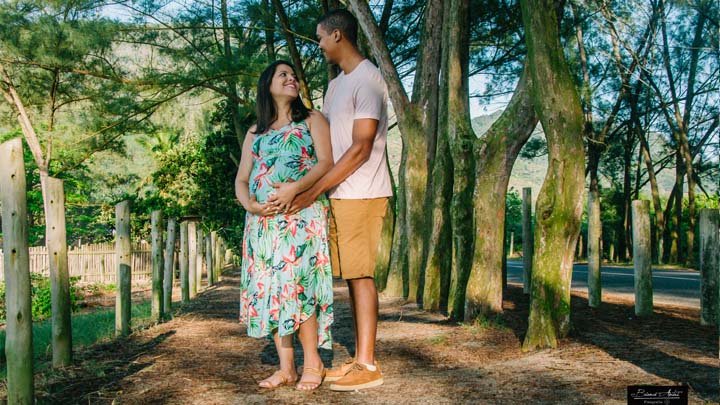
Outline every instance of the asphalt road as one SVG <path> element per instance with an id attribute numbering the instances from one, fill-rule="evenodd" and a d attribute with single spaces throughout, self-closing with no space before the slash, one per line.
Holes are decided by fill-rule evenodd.
<path id="1" fill-rule="evenodd" d="M 700 308 L 700 275 L 699 271 L 676 269 L 671 270 L 660 267 L 653 267 L 653 299 L 655 303 L 662 303 Z M 603 292 L 603 296 L 608 293 L 632 299 L 634 298 L 634 276 L 632 267 L 602 266 L 601 271 L 601 281 Z M 576 264 L 573 269 L 572 282 L 572 290 L 587 291 L 587 264 Z M 508 272 L 508 283 L 523 283 L 523 266 L 521 260 L 508 260 L 507 264 Z"/>

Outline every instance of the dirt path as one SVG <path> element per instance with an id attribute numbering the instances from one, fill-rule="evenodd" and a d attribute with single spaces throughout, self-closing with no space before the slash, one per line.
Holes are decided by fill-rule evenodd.
<path id="1" fill-rule="evenodd" d="M 39 403 L 170 403 L 215 404 L 270 403 L 561 403 L 625 403 L 626 386 L 632 384 L 675 384 L 685 382 L 691 386 L 690 403 L 719 402 L 717 334 L 714 328 L 699 326 L 697 310 L 662 306 L 650 320 L 636 320 L 630 304 L 618 301 L 604 304 L 601 311 L 590 310 L 582 297 L 573 297 L 573 333 L 558 349 L 525 354 L 520 349 L 527 316 L 527 297 L 515 286 L 508 289 L 502 321 L 485 324 L 463 325 L 449 322 L 442 316 L 423 312 L 394 300 L 381 299 L 378 353 L 386 383 L 377 389 L 352 393 L 334 393 L 325 386 L 313 393 L 296 392 L 291 386 L 269 391 L 257 387 L 256 382 L 272 373 L 277 362 L 270 340 L 248 338 L 237 320 L 239 274 L 230 272 L 219 285 L 204 292 L 170 321 L 135 333 L 128 339 L 95 346 L 76 354 L 77 366 L 60 372 L 43 374 L 38 382 Z M 353 347 L 346 288 L 338 282 L 335 286 L 336 312 L 334 359 L 331 352 L 322 353 L 326 366 L 339 363 L 350 356 L 348 349 Z"/>

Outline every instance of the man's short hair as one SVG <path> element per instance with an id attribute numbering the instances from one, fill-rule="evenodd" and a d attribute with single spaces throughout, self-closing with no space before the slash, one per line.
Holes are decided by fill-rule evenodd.
<path id="1" fill-rule="evenodd" d="M 320 25 L 329 33 L 337 29 L 355 46 L 357 45 L 357 41 L 358 25 L 357 20 L 354 15 L 345 9 L 335 9 L 330 11 L 321 18 L 318 23 Z"/>

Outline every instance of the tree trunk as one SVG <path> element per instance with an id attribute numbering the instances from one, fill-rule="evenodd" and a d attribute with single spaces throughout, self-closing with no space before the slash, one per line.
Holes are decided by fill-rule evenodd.
<path id="1" fill-rule="evenodd" d="M 600 197 L 598 191 L 590 189 L 588 196 L 588 236 L 587 244 L 588 252 L 587 256 L 588 262 L 588 305 L 592 308 L 597 308 L 600 306 L 602 297 L 601 274 L 601 259 L 600 244 L 602 237 L 602 228 L 600 220 Z"/>
<path id="2" fill-rule="evenodd" d="M 33 345 L 31 299 L 31 288 L 29 263 L 26 182 L 22 142 L 19 137 L 0 144 L 0 201 L 2 208 L 2 226 L 5 281 L 6 324 L 5 331 L 5 352 L 7 375 L 7 399 L 10 404 L 34 404 Z"/>
<path id="3" fill-rule="evenodd" d="M 699 258 L 701 275 L 701 324 L 706 325 L 719 324 L 720 314 L 719 288 L 720 283 L 718 271 L 720 264 L 720 237 L 719 233 L 720 221 L 720 210 L 707 208 L 700 211 L 700 254 Z"/>
<path id="4" fill-rule="evenodd" d="M 632 203 L 633 239 L 634 286 L 635 290 L 635 314 L 642 317 L 652 315 L 653 311 L 652 268 L 652 259 L 650 237 L 649 201 L 636 200 Z"/>
<path id="5" fill-rule="evenodd" d="M 264 36 L 266 52 L 268 57 L 268 62 L 272 62 L 276 60 L 274 31 L 272 27 L 274 27 L 275 19 L 274 9 L 270 7 L 269 0 L 262 0 L 262 8 L 267 14 L 267 18 L 265 18 L 264 24 L 266 28 L 264 31 Z"/>
<path id="6" fill-rule="evenodd" d="M 188 256 L 188 274 L 189 294 L 190 300 L 196 297 L 198 289 L 197 274 L 196 265 L 197 267 L 197 234 L 196 230 L 197 224 L 195 221 L 189 221 L 187 226 Z"/>
<path id="7" fill-rule="evenodd" d="M 359 24 L 368 39 L 370 47 L 388 86 L 388 91 L 398 118 L 398 124 L 403 140 L 398 196 L 398 202 L 397 243 L 393 243 L 391 267 L 386 294 L 398 293 L 398 280 L 407 268 L 407 297 L 409 301 L 421 303 L 424 279 L 422 266 L 424 261 L 426 230 L 425 206 L 428 175 L 428 139 L 433 138 L 428 134 L 434 134 L 437 123 L 437 87 L 440 64 L 440 39 L 439 31 L 442 19 L 442 2 L 436 1 L 429 2 L 425 11 L 420 43 L 413 100 L 409 101 L 382 35 L 367 2 L 356 0 L 349 0 L 349 6 L 358 19 Z"/>
<path id="8" fill-rule="evenodd" d="M 175 261 L 176 223 L 176 218 L 169 218 L 167 224 L 167 236 L 165 250 L 163 284 L 163 309 L 165 314 L 169 314 L 172 306 L 172 290 L 174 277 Z"/>
<path id="9" fill-rule="evenodd" d="M 212 286 L 215 284 L 214 277 L 213 259 L 212 248 L 211 236 L 209 233 L 205 238 L 205 264 L 207 271 L 207 280 L 208 286 Z"/>
<path id="10" fill-rule="evenodd" d="M 678 150 L 676 153 L 676 173 L 675 184 L 674 205 L 671 228 L 670 229 L 670 263 L 680 263 L 682 260 L 682 253 L 680 249 L 680 241 L 679 237 L 681 232 L 682 216 L 682 203 L 684 174 L 681 154 Z"/>
<path id="11" fill-rule="evenodd" d="M 43 193 L 44 207 L 46 223 L 46 244 L 48 255 L 51 291 L 52 333 L 52 361 L 53 367 L 62 367 L 69 366 L 72 361 L 72 336 L 70 290 L 66 235 L 65 202 L 64 185 L 62 180 L 47 176 L 47 174 L 41 174 L 41 182 Z"/>
<path id="12" fill-rule="evenodd" d="M 435 311 L 446 306 L 450 295 L 452 266 L 452 245 L 452 231 L 450 217 L 450 203 L 451 205 L 453 167 L 451 159 L 447 134 L 448 122 L 448 114 L 439 114 L 437 124 L 437 135 L 432 142 L 436 150 L 429 152 L 428 163 L 431 170 L 425 203 L 427 208 L 429 223 L 429 232 L 426 242 L 426 253 L 423 265 L 424 277 L 423 306 L 425 310 Z M 438 98 L 438 111 L 448 111 L 449 85 L 448 75 L 449 53 L 449 46 L 441 45 L 441 62 Z M 450 14 L 451 1 L 443 2 L 443 21 L 441 32 L 444 44 L 448 42 L 450 26 L 446 20 Z"/>
<path id="13" fill-rule="evenodd" d="M 204 258 L 204 239 L 202 227 L 199 221 L 196 225 L 196 263 L 195 267 L 196 271 L 196 290 L 200 291 L 202 287 L 202 278 Z"/>
<path id="14" fill-rule="evenodd" d="M 382 232 L 375 264 L 375 281 L 378 291 L 383 291 L 386 285 L 390 263 L 390 258 L 393 240 L 392 239 L 394 231 L 395 221 L 395 198 L 391 197 L 389 200 L 385 216 L 383 220 Z"/>
<path id="15" fill-rule="evenodd" d="M 476 138 L 471 125 L 469 106 L 468 72 L 469 68 L 469 0 L 452 0 L 445 21 L 449 25 L 444 43 L 448 47 L 447 78 L 448 83 L 447 116 L 447 134 L 453 165 L 453 189 L 450 210 L 450 217 L 452 229 L 452 272 L 449 308 L 451 317 L 462 320 L 465 310 L 467 285 L 473 262 L 474 240 L 473 198 L 474 184 L 472 180 L 475 170 L 475 157 L 473 153 L 473 144 Z"/>
<path id="16" fill-rule="evenodd" d="M 584 149 L 582 139 L 583 117 L 579 98 L 565 60 L 558 32 L 558 19 L 553 2 L 548 0 L 520 0 L 528 49 L 528 65 L 533 78 L 532 97 L 546 136 L 548 145 L 548 170 L 537 200 L 535 238 L 537 249 L 534 254 L 531 288 L 531 300 L 528 331 L 523 344 L 523 350 L 557 346 L 557 339 L 567 335 L 570 324 L 570 285 L 575 247 L 579 233 L 583 206 L 584 180 Z"/>
<path id="17" fill-rule="evenodd" d="M 465 314 L 466 319 L 502 311 L 502 292 L 503 286 L 502 263 L 504 259 L 504 240 L 506 195 L 508 184 L 514 164 L 520 151 L 531 135 L 538 122 L 531 95 L 532 77 L 526 62 L 525 67 L 508 106 L 480 140 L 475 144 L 475 153 L 477 165 L 475 171 L 475 194 L 474 198 L 475 236 L 472 270 L 467 288 Z M 523 243 L 529 242 L 529 258 L 532 259 L 532 238 L 529 234 L 526 240 L 524 235 Z M 530 203 L 528 194 L 528 209 Z"/>
<path id="18" fill-rule="evenodd" d="M 115 313 L 115 330 L 117 335 L 126 336 L 130 334 L 131 308 L 131 252 L 130 229 L 130 202 L 126 200 L 116 204 L 116 235 L 117 287 Z"/>
<path id="19" fill-rule="evenodd" d="M 283 35 L 288 47 L 288 49 L 292 62 L 295 66 L 295 72 L 297 75 L 302 100 L 307 108 L 312 108 L 312 101 L 305 74 L 304 67 L 302 63 L 302 58 L 295 42 L 295 41 L 287 14 L 281 0 L 272 0 L 275 12 L 283 28 Z"/>
<path id="20" fill-rule="evenodd" d="M 218 257 L 218 240 L 216 231 L 212 231 L 210 234 L 213 268 L 213 282 L 216 283 L 219 281 L 220 272 L 220 268 L 221 258 Z"/>
<path id="21" fill-rule="evenodd" d="M 225 81 L 228 93 L 235 98 L 228 98 L 227 102 L 232 114 L 233 126 L 239 147 L 242 149 L 245 134 L 245 130 L 242 126 L 242 121 L 240 117 L 240 111 L 236 100 L 238 99 L 237 92 L 237 82 L 235 76 L 226 76 Z M 230 30 L 228 14 L 227 0 L 221 0 L 220 6 L 221 10 L 221 14 L 223 41 L 223 51 L 224 61 L 229 71 L 235 62 L 232 51 Z"/>
<path id="22" fill-rule="evenodd" d="M 151 316 L 154 321 L 158 322 L 162 320 L 164 311 L 163 306 L 164 302 L 163 297 L 163 280 L 164 272 L 162 234 L 162 213 L 159 209 L 151 212 L 151 229 L 152 251 L 152 289 L 151 312 Z"/>
<path id="23" fill-rule="evenodd" d="M 532 212 L 532 189 L 528 187 L 523 188 L 522 201 L 523 247 L 523 290 L 524 294 L 530 294 L 531 290 L 531 281 L 533 260 L 534 244 L 533 219 Z"/>
<path id="24" fill-rule="evenodd" d="M 663 238 L 665 227 L 665 218 L 660 197 L 659 189 L 654 167 L 650 153 L 649 143 L 640 122 L 637 111 L 637 93 L 634 93 L 631 102 L 631 114 L 635 122 L 635 126 L 640 143 L 640 147 L 642 150 L 643 157 L 651 188 L 652 200 L 655 213 L 655 235 L 657 259 L 656 260 L 658 264 L 662 264 L 663 260 L 664 248 Z"/>
<path id="25" fill-rule="evenodd" d="M 181 293 L 181 301 L 184 305 L 190 301 L 189 265 L 188 244 L 188 221 L 182 221 L 180 224 L 180 247 L 179 262 Z"/>
<path id="26" fill-rule="evenodd" d="M 618 261 L 623 262 L 627 262 L 630 245 L 628 239 L 630 234 L 631 208 L 631 173 L 630 175 L 632 160 L 632 144 L 630 140 L 630 135 L 628 134 L 624 143 L 623 164 L 623 193 L 621 210 L 622 220 L 618 226 L 617 239 L 617 249 Z"/>

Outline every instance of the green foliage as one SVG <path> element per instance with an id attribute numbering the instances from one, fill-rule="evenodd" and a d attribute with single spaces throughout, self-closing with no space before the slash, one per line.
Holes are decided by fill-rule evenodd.
<path id="1" fill-rule="evenodd" d="M 51 293 L 50 280 L 48 277 L 35 273 L 31 273 L 31 308 L 33 320 L 36 321 L 46 319 L 51 316 Z M 70 280 L 70 291 L 71 311 L 76 311 L 83 299 L 82 295 L 79 293 L 77 284 L 79 281 L 80 277 L 72 277 Z M 5 282 L 0 282 L 0 323 L 5 323 L 6 319 L 5 295 L 6 291 Z"/>
<path id="2" fill-rule="evenodd" d="M 42 320 L 51 317 L 51 295 L 50 278 L 39 274 L 31 273 L 32 312 L 33 320 Z M 71 311 L 76 311 L 82 298 L 78 291 L 77 282 L 78 284 L 80 277 L 70 277 L 70 299 Z"/>
<path id="3" fill-rule="evenodd" d="M 506 248 L 509 249 L 510 239 L 510 235 L 514 232 L 514 248 L 517 252 L 522 241 L 522 199 L 518 191 L 511 187 L 506 196 Z"/>

